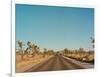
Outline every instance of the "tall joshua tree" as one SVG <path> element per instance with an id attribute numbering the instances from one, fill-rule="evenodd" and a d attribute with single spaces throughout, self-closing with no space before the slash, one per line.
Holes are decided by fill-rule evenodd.
<path id="1" fill-rule="evenodd" d="M 32 55 L 35 56 L 33 55 L 37 53 L 37 45 L 33 44 L 32 42 L 28 41 L 27 44 L 29 49 L 32 49 Z"/>
<path id="2" fill-rule="evenodd" d="M 18 41 L 18 45 L 20 49 L 20 52 L 23 53 L 23 42 L 22 41 Z"/>
<path id="3" fill-rule="evenodd" d="M 23 51 L 23 46 L 24 46 L 23 42 L 19 40 L 18 43 L 19 48 L 20 48 L 19 52 L 21 53 L 21 59 L 23 59 L 24 49 Z"/>

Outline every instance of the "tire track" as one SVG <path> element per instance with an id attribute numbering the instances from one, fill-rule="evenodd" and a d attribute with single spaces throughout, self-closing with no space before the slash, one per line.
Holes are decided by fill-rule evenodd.
<path id="1" fill-rule="evenodd" d="M 66 66 L 61 58 L 57 55 L 56 58 L 56 62 L 55 60 L 53 67 L 52 65 L 51 70 L 55 70 L 53 71 L 60 70 L 68 70 L 70 68 L 66 67 Z"/>

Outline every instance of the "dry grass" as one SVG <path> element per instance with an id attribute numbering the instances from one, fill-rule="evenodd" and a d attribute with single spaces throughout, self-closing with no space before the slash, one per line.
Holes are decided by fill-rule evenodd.
<path id="1" fill-rule="evenodd" d="M 33 64 L 34 65 L 46 60 L 51 57 L 53 56 L 49 55 L 45 55 L 47 56 L 39 55 L 35 55 L 33 58 L 32 55 L 24 55 L 22 60 L 21 56 L 23 55 L 17 54 L 16 55 L 16 70 L 19 70 L 29 65 Z"/>
<path id="2" fill-rule="evenodd" d="M 83 53 L 71 53 L 67 54 L 69 53 L 63 55 L 67 57 L 68 57 L 81 61 L 87 62 L 94 63 L 94 53 L 93 52 L 89 53 L 90 52 L 85 52 Z"/>

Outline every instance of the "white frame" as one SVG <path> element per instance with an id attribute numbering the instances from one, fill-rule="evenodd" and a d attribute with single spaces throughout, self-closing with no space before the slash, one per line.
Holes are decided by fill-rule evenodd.
<path id="1" fill-rule="evenodd" d="M 64 71 L 60 71 L 46 72 L 40 72 L 26 73 L 15 73 L 15 51 L 14 53 L 15 49 L 15 4 L 29 4 L 38 5 L 42 5 L 57 6 L 63 6 L 67 7 L 65 6 L 70 7 L 80 7 L 91 8 L 95 8 L 96 4 L 95 6 L 94 1 L 92 1 L 91 0 L 89 1 L 86 0 L 86 1 L 77 0 L 73 2 L 73 0 L 66 1 L 62 0 L 64 1 L 61 0 L 57 2 L 57 0 L 12 0 L 12 77 L 32 77 L 36 76 L 37 77 L 81 77 L 79 76 L 84 77 L 89 76 L 94 77 L 96 72 L 95 73 L 96 69 L 95 67 L 95 69 L 91 69 L 81 70 L 82 71 L 78 70 Z M 91 2 L 90 4 L 90 1 L 91 1 Z"/>

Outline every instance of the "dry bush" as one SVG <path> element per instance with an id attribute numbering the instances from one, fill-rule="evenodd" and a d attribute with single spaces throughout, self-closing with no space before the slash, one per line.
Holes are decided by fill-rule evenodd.
<path id="1" fill-rule="evenodd" d="M 78 50 L 68 50 L 68 48 L 66 52 L 64 48 L 64 51 L 62 51 L 63 56 L 64 56 L 74 59 L 81 61 L 92 63 L 94 63 L 94 51 L 83 51 L 85 50 L 81 48 Z"/>

